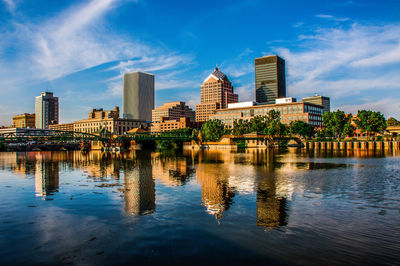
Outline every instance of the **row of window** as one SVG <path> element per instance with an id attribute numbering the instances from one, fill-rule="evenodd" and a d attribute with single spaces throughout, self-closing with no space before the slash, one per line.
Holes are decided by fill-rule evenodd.
<path id="1" fill-rule="evenodd" d="M 306 105 L 304 105 L 304 112 L 309 113 L 321 115 L 323 114 L 323 110 L 322 107 L 318 107 Z"/>
<path id="2" fill-rule="evenodd" d="M 216 115 L 218 116 L 212 116 L 211 120 L 212 119 L 216 119 L 220 120 L 229 127 L 232 125 L 235 120 L 239 120 L 242 119 L 246 120 L 250 120 L 249 117 L 242 117 L 238 115 L 228 116 L 220 116 Z M 287 123 L 291 121 L 298 121 L 298 120 L 307 122 L 307 115 L 301 115 L 299 116 L 291 116 L 281 117 L 281 121 L 284 123 Z M 314 116 L 310 115 L 309 118 L 309 124 L 311 125 L 318 126 L 322 126 L 322 117 L 318 116 Z"/>

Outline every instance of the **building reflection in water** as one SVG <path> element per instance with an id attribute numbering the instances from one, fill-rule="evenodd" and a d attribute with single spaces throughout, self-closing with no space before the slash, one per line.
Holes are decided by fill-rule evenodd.
<path id="1" fill-rule="evenodd" d="M 155 204 L 155 182 L 153 178 L 152 170 L 152 166 L 149 153 L 146 159 L 142 156 L 136 159 L 137 164 L 133 167 L 124 169 L 124 187 L 123 191 L 124 203 L 124 210 L 127 215 L 144 215 L 149 214 L 155 212 L 156 205 Z"/>
<path id="2" fill-rule="evenodd" d="M 153 152 L 152 156 L 153 176 L 162 183 L 166 186 L 172 187 L 177 186 L 182 186 L 186 184 L 194 174 L 194 166 L 189 162 L 187 157 L 184 156 L 168 155 L 163 152 Z"/>
<path id="3" fill-rule="evenodd" d="M 213 215 L 218 219 L 222 218 L 225 211 L 229 209 L 233 203 L 234 196 L 237 194 L 246 194 L 257 193 L 257 225 L 265 227 L 270 229 L 279 227 L 287 224 L 287 192 L 291 190 L 291 185 L 284 181 L 276 181 L 281 177 L 277 171 L 284 165 L 277 163 L 276 153 L 270 150 L 260 149 L 249 149 L 239 153 L 235 153 L 227 151 L 216 151 L 196 152 L 195 158 L 197 158 L 198 164 L 196 170 L 197 181 L 201 184 L 203 205 L 207 207 L 207 212 Z M 254 165 L 258 165 L 255 169 Z"/>
<path id="4" fill-rule="evenodd" d="M 198 163 L 196 170 L 196 174 L 197 182 L 201 184 L 202 202 L 207 209 L 208 213 L 215 216 L 218 219 L 222 218 L 224 211 L 228 210 L 232 204 L 235 193 L 235 188 L 229 185 L 229 178 L 231 170 L 233 170 L 228 168 L 235 166 L 228 164 L 231 159 L 232 154 L 228 152 L 214 151 L 208 151 L 207 153 L 201 152 L 196 153 L 196 156 Z"/>
<path id="5" fill-rule="evenodd" d="M 116 154 L 106 153 L 98 151 L 92 151 L 87 153 L 81 152 L 74 152 L 73 157 L 74 167 L 83 169 L 87 174 L 90 178 L 97 179 L 107 179 L 111 178 L 119 181 L 120 175 L 120 171 L 123 166 L 125 154 Z M 126 159 L 131 160 L 133 156 L 128 153 Z M 128 164 L 132 161 L 126 161 L 126 164 Z"/>
<path id="6" fill-rule="evenodd" d="M 37 160 L 35 167 L 35 192 L 37 196 L 41 196 L 44 200 L 48 196 L 53 194 L 54 192 L 58 191 L 59 185 L 59 166 L 58 162 L 54 162 L 41 160 Z"/>
<path id="7" fill-rule="evenodd" d="M 258 183 L 257 194 L 257 225 L 265 227 L 270 229 L 275 228 L 282 226 L 287 225 L 287 201 L 285 197 L 279 196 L 276 193 L 276 189 L 277 190 L 275 177 L 270 176 L 262 178 Z"/>
<path id="8" fill-rule="evenodd" d="M 221 218 L 224 211 L 228 210 L 232 203 L 233 197 L 235 196 L 235 192 L 233 188 L 229 187 L 228 179 L 224 175 L 220 175 L 219 171 L 224 170 L 219 167 L 215 167 L 214 165 L 200 164 L 197 169 L 197 181 L 201 183 L 202 195 L 202 199 L 203 205 L 207 208 L 207 212 L 213 215 L 217 218 Z"/>
<path id="9" fill-rule="evenodd" d="M 88 153 L 75 152 L 74 159 L 75 167 L 83 168 L 90 178 L 105 181 L 111 179 L 118 181 L 123 175 L 122 186 L 119 190 L 122 194 L 124 202 L 124 212 L 128 215 L 145 215 L 155 212 L 155 182 L 153 178 L 153 169 L 151 159 L 151 153 L 146 151 L 131 151 L 123 153 L 106 153 L 98 151 L 92 151 Z"/>
<path id="10" fill-rule="evenodd" d="M 304 179 L 292 178 L 301 171 L 305 171 L 343 167 L 354 167 L 339 163 L 324 162 L 317 158 L 336 157 L 364 157 L 399 156 L 399 150 L 387 151 L 329 151 L 298 149 L 290 149 L 286 152 L 262 149 L 247 149 L 239 152 L 221 151 L 184 151 L 183 156 L 156 152 L 135 151 L 119 154 L 110 154 L 98 152 L 50 152 L 4 153 L 0 154 L 0 169 L 8 169 L 20 176 L 35 175 L 35 193 L 45 199 L 59 188 L 60 171 L 72 169 L 82 169 L 90 178 L 96 181 L 113 181 L 120 189 L 124 201 L 123 208 L 128 215 L 141 215 L 154 212 L 156 207 L 155 198 L 155 180 L 166 186 L 181 186 L 187 184 L 196 172 L 196 180 L 201 186 L 201 198 L 207 212 L 220 220 L 226 211 L 230 209 L 234 201 L 235 196 L 241 194 L 256 194 L 257 220 L 257 225 L 269 228 L 275 228 L 287 224 L 288 216 L 288 207 L 295 189 L 297 193 L 308 190 L 318 193 L 326 192 L 327 187 L 331 189 L 336 187 L 340 189 L 340 184 L 333 186 L 327 186 L 318 179 L 313 179 L 311 183 Z"/>

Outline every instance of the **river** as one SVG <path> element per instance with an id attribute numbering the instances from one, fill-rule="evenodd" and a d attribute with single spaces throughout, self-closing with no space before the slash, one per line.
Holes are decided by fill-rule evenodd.
<path id="1" fill-rule="evenodd" d="M 243 151 L 185 151 L 181 152 L 133 151 L 121 154 L 108 154 L 97 152 L 84 153 L 79 151 L 57 152 L 0 153 L 0 264 L 83 265 L 128 264 L 172 264 L 176 265 L 255 264 L 309 265 L 334 264 L 398 264 L 400 260 L 400 154 L 396 151 L 379 152 L 363 151 L 355 152 L 309 151 L 302 149 L 291 149 L 284 151 L 256 149 L 248 149 Z"/>

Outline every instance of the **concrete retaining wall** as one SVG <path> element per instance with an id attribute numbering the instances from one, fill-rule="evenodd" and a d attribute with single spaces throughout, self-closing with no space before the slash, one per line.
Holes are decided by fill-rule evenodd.
<path id="1" fill-rule="evenodd" d="M 400 150 L 400 141 L 359 141 L 347 142 L 341 141 L 343 142 L 306 142 L 304 146 L 307 149 L 313 149 L 334 150 Z"/>

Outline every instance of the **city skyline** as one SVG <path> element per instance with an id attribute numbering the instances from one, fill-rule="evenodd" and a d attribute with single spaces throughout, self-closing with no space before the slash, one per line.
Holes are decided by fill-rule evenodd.
<path id="1" fill-rule="evenodd" d="M 116 105 L 122 106 L 122 74 L 134 71 L 146 71 L 156 74 L 156 107 L 171 101 L 184 101 L 193 108 L 200 100 L 200 88 L 202 81 L 217 64 L 230 78 L 240 101 L 254 100 L 254 58 L 272 54 L 277 54 L 286 60 L 287 96 L 302 98 L 316 93 L 331 97 L 333 110 L 340 108 L 347 112 L 356 113 L 358 109 L 372 109 L 383 112 L 387 117 L 392 116 L 399 118 L 400 81 L 397 74 L 400 67 L 400 53 L 398 41 L 400 37 L 398 14 L 400 3 L 386 0 L 385 4 L 368 1 L 315 2 L 311 8 L 295 15 L 297 3 L 292 3 L 291 8 L 287 8 L 288 2 L 279 3 L 255 1 L 222 2 L 214 4 L 216 9 L 222 8 L 223 12 L 215 12 L 207 1 L 198 5 L 186 6 L 178 4 L 167 6 L 163 2 L 141 1 L 114 1 L 110 0 L 57 2 L 43 1 L 34 2 L 6 0 L 0 2 L 1 26 L 0 59 L 2 63 L 0 70 L 0 86 L 2 94 L 12 92 L 7 102 L 1 102 L 0 124 L 9 125 L 13 115 L 33 112 L 34 106 L 32 99 L 46 88 L 60 97 L 60 123 L 78 120 L 91 109 L 101 107 L 109 109 Z M 275 11 L 269 18 L 258 16 L 271 8 Z M 226 36 L 222 37 L 209 29 L 225 29 Z M 195 13 L 185 14 L 191 8 L 197 8 Z M 183 26 L 181 20 L 188 21 Z"/>

